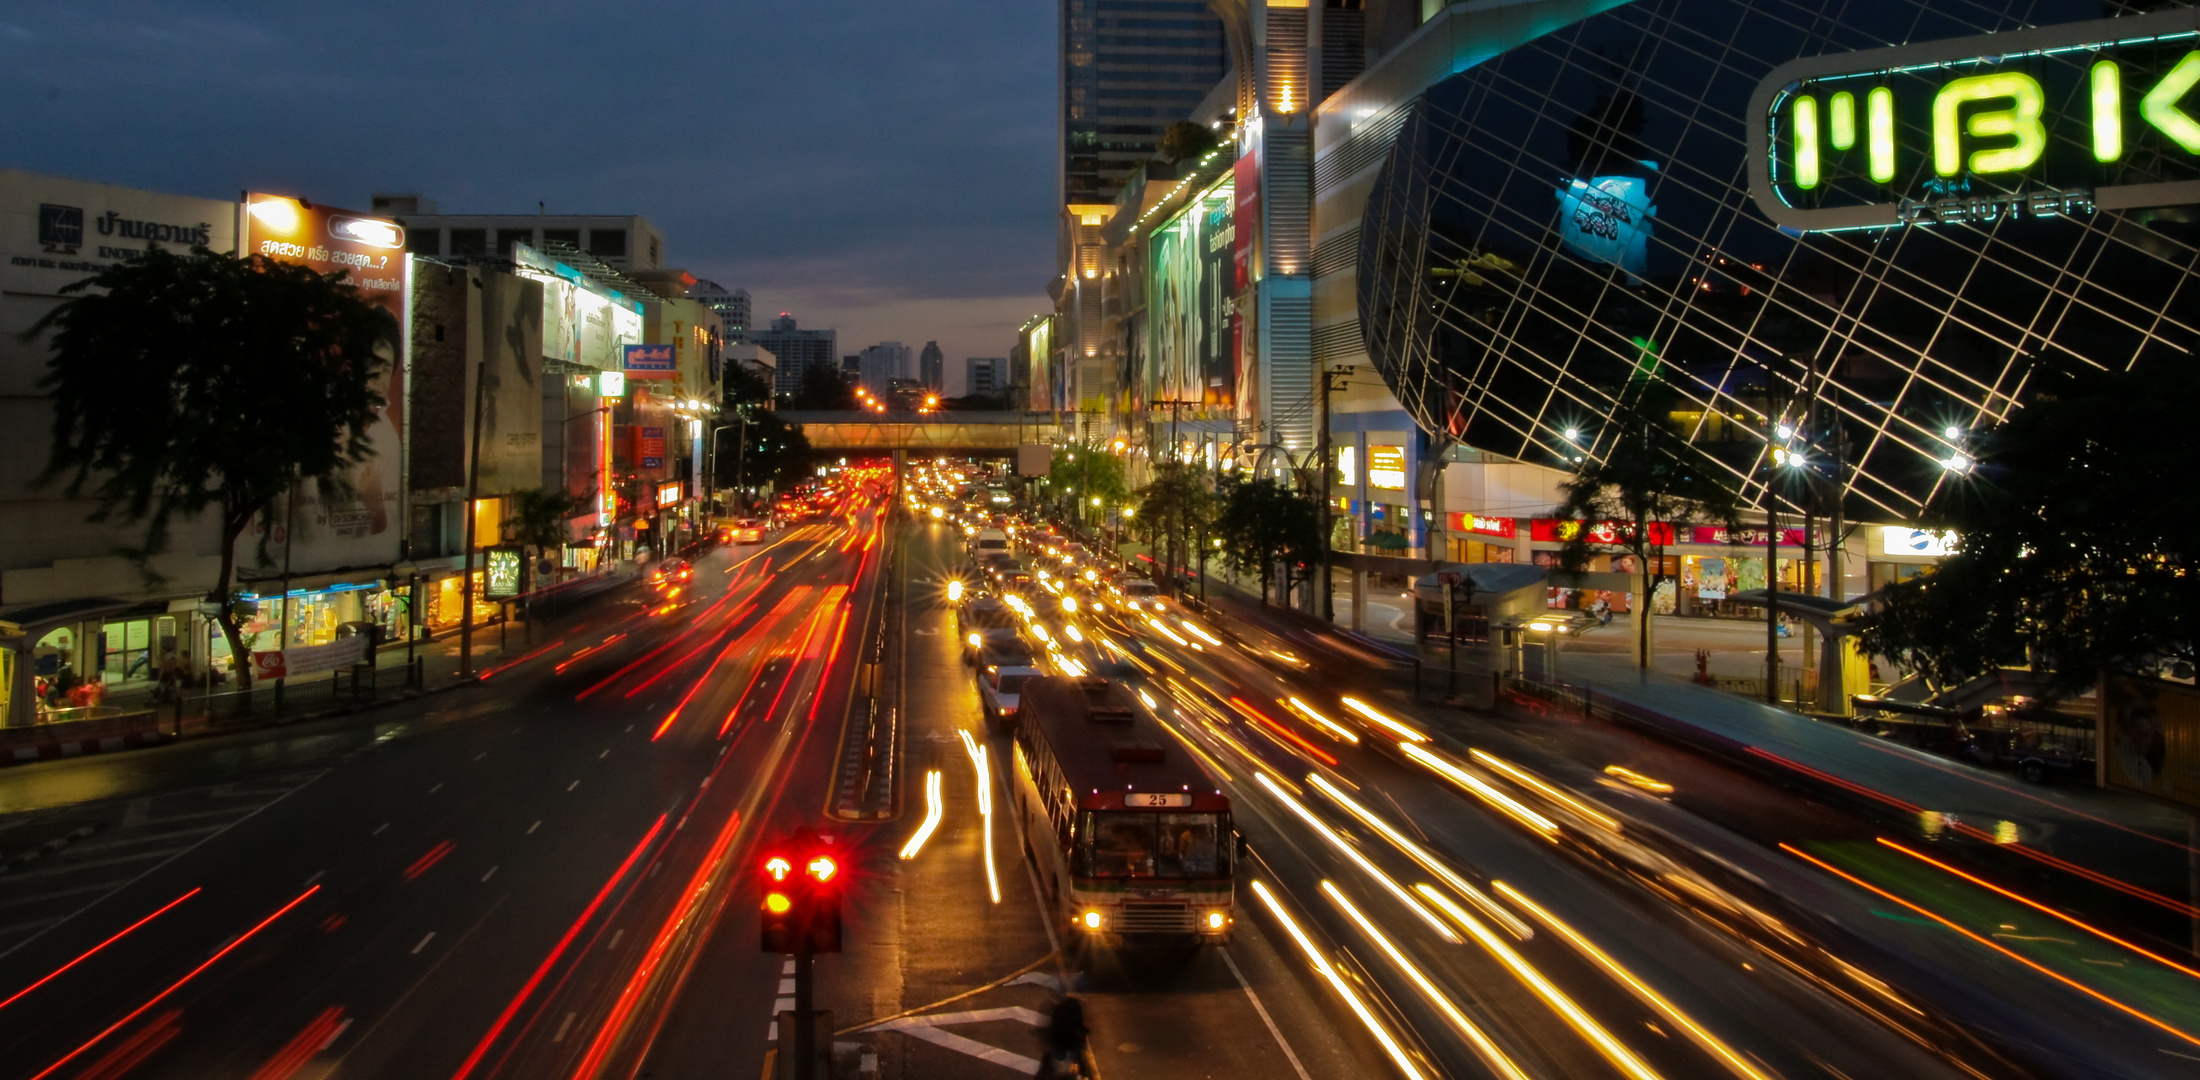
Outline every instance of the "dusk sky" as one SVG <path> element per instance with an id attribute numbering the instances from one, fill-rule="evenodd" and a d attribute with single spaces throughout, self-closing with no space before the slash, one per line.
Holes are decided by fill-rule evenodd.
<path id="1" fill-rule="evenodd" d="M 0 166 L 193 195 L 231 198 L 246 187 L 363 209 L 371 192 L 420 191 L 447 212 L 639 212 L 665 232 L 668 264 L 752 293 L 758 320 L 789 310 L 807 327 L 836 327 L 842 354 L 883 339 L 941 342 L 954 390 L 966 356 L 1006 356 L 1021 319 L 1049 307 L 1043 288 L 1054 252 L 1054 5 L 1024 0 L 908 0 L 839 4 L 805 0 L 738 0 L 734 3 L 384 2 L 347 5 L 179 0 L 102 3 L 16 1 L 0 12 Z"/>

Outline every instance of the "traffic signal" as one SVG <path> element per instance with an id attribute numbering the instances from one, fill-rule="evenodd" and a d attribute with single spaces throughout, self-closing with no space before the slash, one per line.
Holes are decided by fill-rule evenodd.
<path id="1" fill-rule="evenodd" d="M 772 845 L 763 856 L 760 949 L 766 953 L 837 952 L 841 950 L 841 883 L 844 877 L 837 856 L 815 831 L 804 827 L 780 844 Z"/>

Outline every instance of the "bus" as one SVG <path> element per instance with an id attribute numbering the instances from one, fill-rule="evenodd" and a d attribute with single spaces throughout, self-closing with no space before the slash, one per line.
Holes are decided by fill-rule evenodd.
<path id="1" fill-rule="evenodd" d="M 1136 941 L 1227 944 L 1234 924 L 1234 863 L 1237 852 L 1228 799 L 1119 680 L 1049 676 L 1024 682 L 1013 737 L 1014 807 L 1038 875 L 1073 946 L 1113 947 Z"/>

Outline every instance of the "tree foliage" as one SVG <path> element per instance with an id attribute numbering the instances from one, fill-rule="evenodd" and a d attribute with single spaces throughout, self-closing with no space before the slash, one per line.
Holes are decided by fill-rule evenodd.
<path id="1" fill-rule="evenodd" d="M 1223 543 L 1224 556 L 1235 574 L 1257 573 L 1261 581 L 1263 602 L 1267 602 L 1279 563 L 1286 570 L 1282 586 L 1286 593 L 1301 575 L 1291 568 L 1303 565 L 1310 568 L 1321 556 L 1320 507 L 1285 482 L 1266 477 L 1244 480 L 1225 477 L 1221 485 L 1221 508 L 1214 530 Z"/>
<path id="2" fill-rule="evenodd" d="M 1158 157 L 1173 163 L 1198 158 L 1217 145 L 1217 137 L 1214 131 L 1206 126 L 1190 121 L 1179 121 L 1166 128 L 1157 143 L 1156 152 Z"/>
<path id="3" fill-rule="evenodd" d="M 592 499 L 562 490 L 535 488 L 514 492 L 511 497 L 511 515 L 503 524 L 505 530 L 518 544 L 534 548 L 538 554 L 547 554 L 550 550 L 561 548 L 570 541 L 569 522 L 592 509 Z"/>
<path id="4" fill-rule="evenodd" d="M 725 433 L 714 462 L 714 485 L 722 489 L 772 484 L 784 487 L 808 474 L 813 465 L 813 450 L 803 432 L 778 418 L 771 408 L 773 400 L 770 387 L 759 373 L 735 366 L 726 372 L 722 397 L 726 411 L 720 422 L 734 425 L 729 438 Z M 841 392 L 849 395 L 852 408 L 852 394 L 843 383 Z"/>
<path id="5" fill-rule="evenodd" d="M 1102 448 L 1091 445 L 1074 445 L 1057 449 L 1053 454 L 1048 478 L 1051 491 L 1059 499 L 1066 500 L 1073 509 L 1076 521 L 1083 523 L 1087 511 L 1095 509 L 1090 500 L 1098 498 L 1103 506 L 1119 504 L 1129 495 L 1123 459 Z"/>
<path id="6" fill-rule="evenodd" d="M 2194 663 L 2200 615 L 2200 444 L 2189 437 L 2189 404 L 2200 392 L 2200 375 L 2184 365 L 2166 364 L 2135 372 L 2050 375 L 2032 403 L 1978 437 L 1968 452 L 1978 463 L 1968 476 L 1952 476 L 1926 510 L 1927 525 L 1956 531 L 1959 549 L 1930 574 L 1890 587 L 1866 622 L 1864 647 L 1909 665 L 1940 686 L 1955 685 L 2000 666 L 2029 664 L 2062 693 L 2089 689 L 2103 671 L 2150 675 L 2167 666 Z"/>
<path id="7" fill-rule="evenodd" d="M 1576 467 L 1574 476 L 1559 486 L 1564 497 L 1553 516 L 1592 525 L 1610 521 L 1612 542 L 1599 542 L 1590 527 L 1577 528 L 1561 550 L 1562 567 L 1571 571 L 1581 571 L 1599 551 L 1619 550 L 1634 556 L 1641 587 L 1636 590 L 1637 666 L 1648 668 L 1652 650 L 1649 611 L 1657 584 L 1668 577 L 1655 572 L 1663 557 L 1667 534 L 1652 523 L 1670 523 L 1676 532 L 1702 520 L 1736 525 L 1741 503 L 1735 491 L 1704 466 L 1710 464 L 1668 425 L 1678 395 L 1662 384 L 1645 381 L 1630 386 L 1604 437 L 1595 440 Z"/>
<path id="8" fill-rule="evenodd" d="M 23 334 L 26 342 L 50 333 L 51 358 L 42 385 L 56 408 L 50 455 L 39 482 L 61 481 L 70 498 L 88 494 L 99 503 L 92 520 L 118 520 L 144 526 L 143 540 L 125 553 L 141 561 L 167 548 L 174 524 L 211 514 L 219 528 L 222 563 L 210 599 L 226 601 L 233 576 L 236 540 L 295 484 L 314 483 L 326 502 L 349 497 L 349 474 L 373 453 L 367 430 L 386 403 L 379 389 L 400 337 L 394 320 L 342 279 L 256 256 L 242 258 L 198 248 L 183 256 L 155 248 L 63 290 L 69 297 Z M 248 658 L 227 603 L 220 618 L 242 681 L 249 682 Z"/>
<path id="9" fill-rule="evenodd" d="M 1135 521 L 1156 541 L 1155 546 L 1164 566 L 1182 568 L 1193 543 L 1212 526 L 1221 504 L 1213 489 L 1210 473 L 1194 465 L 1176 461 L 1163 461 L 1156 466 L 1153 480 L 1138 492 Z M 1175 573 L 1167 575 L 1172 583 L 1179 579 Z"/>
<path id="10" fill-rule="evenodd" d="M 789 409 L 813 411 L 844 411 L 856 409 L 857 403 L 853 388 L 832 365 L 825 363 L 814 363 L 805 368 L 797 389 L 786 403 Z"/>

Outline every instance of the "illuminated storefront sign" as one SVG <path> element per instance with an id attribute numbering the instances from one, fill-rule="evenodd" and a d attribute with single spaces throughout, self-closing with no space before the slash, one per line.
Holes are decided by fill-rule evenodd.
<path id="1" fill-rule="evenodd" d="M 523 552 L 517 548 L 490 548 L 486 552 L 484 596 L 490 599 L 509 599 L 520 595 L 523 571 Z"/>
<path id="2" fill-rule="evenodd" d="M 657 493 L 657 502 L 660 507 L 668 507 L 680 503 L 682 498 L 682 484 L 678 482 L 669 482 L 659 486 Z"/>
<path id="3" fill-rule="evenodd" d="M 1761 210 L 1778 225 L 1805 232 L 2083 215 L 2098 210 L 2200 204 L 2200 105 L 2191 100 L 2200 82 L 2200 16 L 2191 8 L 2148 14 L 1796 60 L 1772 71 L 1752 98 L 1749 165 L 1752 194 Z"/>
<path id="4" fill-rule="evenodd" d="M 1530 524 L 1530 539 L 1539 542 L 1568 542 L 1580 535 L 1586 524 L 1587 531 L 1586 542 L 1594 544 L 1617 545 L 1627 543 L 1635 527 L 1630 522 L 1604 521 L 1593 523 L 1564 519 L 1533 519 Z M 1645 527 L 1651 545 L 1662 546 L 1675 544 L 1676 536 L 1673 524 L 1665 522 L 1649 522 Z"/>
<path id="5" fill-rule="evenodd" d="M 1952 554 L 1956 548 L 1957 536 L 1956 532 L 1919 529 L 1904 526 L 1886 526 L 1881 528 L 1882 552 L 1888 555 L 1942 558 Z"/>
<path id="6" fill-rule="evenodd" d="M 1492 517 L 1466 513 L 1452 513 L 1450 521 L 1450 531 L 1511 539 L 1516 536 L 1517 528 L 1516 519 L 1509 517 Z"/>
<path id="7" fill-rule="evenodd" d="M 1403 490 L 1406 486 L 1406 469 L 1403 447 L 1371 445 L 1368 449 L 1368 459 L 1366 471 L 1368 488 L 1387 490 Z"/>
<path id="8" fill-rule="evenodd" d="M 1767 543 L 1770 534 L 1763 528 L 1751 527 L 1733 531 L 1723 526 L 1696 526 L 1691 531 L 1692 543 L 1711 545 L 1730 545 L 1760 547 Z M 1797 528 L 1782 528 L 1778 541 L 1780 545 L 1801 547 L 1805 540 L 1805 529 Z"/>
<path id="9" fill-rule="evenodd" d="M 674 347 L 669 344 L 628 344 L 623 346 L 623 358 L 622 369 L 628 379 L 674 379 L 677 373 Z"/>

